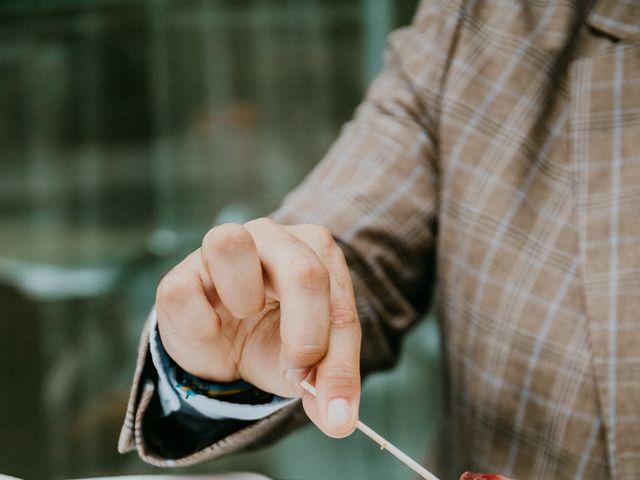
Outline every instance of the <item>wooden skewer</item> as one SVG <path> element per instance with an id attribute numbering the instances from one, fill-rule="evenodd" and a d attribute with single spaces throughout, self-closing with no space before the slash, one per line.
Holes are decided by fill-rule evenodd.
<path id="1" fill-rule="evenodd" d="M 388 451 L 406 465 L 423 478 L 427 480 L 439 480 L 438 478 L 422 466 L 369 427 L 358 419 L 356 426 L 359 430 L 369 437 L 379 445 L 382 450 L 386 449 Z M 300 385 L 305 390 L 315 397 L 316 395 L 316 388 L 304 379 Z"/>

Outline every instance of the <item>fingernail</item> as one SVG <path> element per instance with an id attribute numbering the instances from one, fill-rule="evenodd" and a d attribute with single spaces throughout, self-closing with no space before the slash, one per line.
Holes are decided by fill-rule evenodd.
<path id="1" fill-rule="evenodd" d="M 335 398 L 329 402 L 327 409 L 327 421 L 330 426 L 334 428 L 343 428 L 346 426 L 350 425 L 352 417 L 352 409 L 349 402 L 344 398 Z"/>
<path id="2" fill-rule="evenodd" d="M 309 370 L 306 368 L 300 368 L 296 369 L 288 369 L 285 373 L 285 378 L 286 378 L 293 383 L 298 384 L 308 376 Z"/>

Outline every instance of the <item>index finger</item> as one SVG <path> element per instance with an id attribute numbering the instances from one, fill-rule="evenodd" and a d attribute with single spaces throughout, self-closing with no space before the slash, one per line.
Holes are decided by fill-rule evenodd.
<path id="1" fill-rule="evenodd" d="M 326 355 L 317 366 L 315 382 L 317 393 L 316 399 L 305 393 L 304 399 L 305 409 L 313 421 L 328 435 L 334 437 L 345 437 L 354 431 L 357 422 L 360 396 L 360 354 L 361 330 L 357 313 L 350 273 L 342 251 L 325 228 L 314 225 L 298 225 L 285 228 L 313 249 L 328 269 L 330 278 L 330 324 L 329 343 Z"/>

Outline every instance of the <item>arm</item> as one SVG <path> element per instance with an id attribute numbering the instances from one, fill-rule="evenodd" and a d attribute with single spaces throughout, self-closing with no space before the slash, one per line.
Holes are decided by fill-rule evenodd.
<path id="1" fill-rule="evenodd" d="M 413 26 L 392 35 L 386 69 L 371 86 L 365 100 L 326 157 L 301 185 L 287 197 L 273 218 L 282 224 L 314 223 L 326 226 L 346 257 L 357 298 L 357 309 L 363 328 L 362 365 L 365 371 L 389 366 L 395 361 L 400 338 L 427 306 L 432 283 L 437 203 L 437 179 L 435 133 L 437 125 L 426 113 L 438 111 L 438 92 L 446 71 L 446 54 L 453 43 L 456 29 L 455 12 L 444 12 L 445 7 L 432 8 L 427 5 L 419 11 Z M 142 457 L 151 463 L 167 464 L 166 457 L 149 449 L 145 439 L 154 434 L 145 425 L 146 412 L 155 397 L 154 373 L 144 366 L 148 363 L 147 346 L 143 337 L 140 362 L 120 445 L 122 452 L 137 447 Z M 265 419 L 244 427 L 222 440 L 181 458 L 182 465 L 221 455 L 271 440 L 306 418 L 298 402 L 282 409 Z"/>
<path id="2" fill-rule="evenodd" d="M 363 327 L 362 364 L 365 371 L 389 367 L 395 362 L 401 336 L 428 306 L 433 274 L 433 257 L 436 225 L 437 175 L 433 162 L 435 147 L 423 110 L 424 102 L 417 95 L 402 67 L 400 53 L 392 49 L 389 54 L 386 69 L 372 84 L 365 100 L 325 158 L 298 188 L 288 195 L 283 204 L 272 217 L 283 224 L 314 223 L 327 226 L 345 254 L 349 265 L 356 295 L 359 316 Z M 398 32 L 391 45 L 397 45 L 409 32 Z"/>

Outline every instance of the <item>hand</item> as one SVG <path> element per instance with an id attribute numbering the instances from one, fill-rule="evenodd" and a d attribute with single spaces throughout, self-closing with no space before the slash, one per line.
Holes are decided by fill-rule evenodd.
<path id="1" fill-rule="evenodd" d="M 359 362 L 361 333 L 350 275 L 342 252 L 327 229 L 316 225 L 283 226 L 269 219 L 257 219 L 244 225 L 228 224 L 218 226 L 207 232 L 200 249 L 193 252 L 162 279 L 157 290 L 156 305 L 159 330 L 165 349 L 183 369 L 206 380 L 225 382 L 241 378 L 263 390 L 285 397 L 302 396 L 304 409 L 312 421 L 329 436 L 343 437 L 353 432 L 357 420 L 360 394 Z M 317 398 L 301 390 L 298 384 L 305 377 L 317 387 Z"/>

